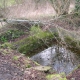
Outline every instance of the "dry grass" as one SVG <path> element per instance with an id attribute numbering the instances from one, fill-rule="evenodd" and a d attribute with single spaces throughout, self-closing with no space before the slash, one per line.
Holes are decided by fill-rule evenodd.
<path id="1" fill-rule="evenodd" d="M 35 19 L 41 19 L 45 17 L 51 17 L 56 15 L 56 13 L 53 7 L 52 8 L 52 4 L 48 1 L 44 0 L 45 1 L 40 0 L 40 2 L 39 3 L 35 3 L 35 1 L 33 0 L 26 0 L 21 4 L 22 3 L 12 6 L 8 7 L 6 10 L 6 15 L 4 12 L 5 16 L 5 17 L 10 18 L 22 18 Z M 74 3 L 75 2 L 71 3 L 69 11 L 70 13 L 74 8 Z"/>

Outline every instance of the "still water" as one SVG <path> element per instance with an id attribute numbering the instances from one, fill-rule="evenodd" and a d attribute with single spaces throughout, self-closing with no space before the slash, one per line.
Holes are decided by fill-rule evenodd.
<path id="1" fill-rule="evenodd" d="M 52 47 L 50 47 L 47 49 L 31 57 L 31 59 L 35 61 L 44 66 L 50 66 L 59 73 L 64 72 L 65 74 L 69 74 L 73 69 L 74 71 L 74 67 L 75 69 L 80 63 L 80 61 L 79 56 L 75 55 L 77 54 L 72 52 L 71 51 L 66 49 L 66 47 L 63 47 L 55 45 Z"/>

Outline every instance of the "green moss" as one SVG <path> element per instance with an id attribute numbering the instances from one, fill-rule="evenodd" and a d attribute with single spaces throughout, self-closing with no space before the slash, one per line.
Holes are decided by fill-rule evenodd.
<path id="1" fill-rule="evenodd" d="M 14 0 L 8 0 L 7 2 L 6 0 L 6 4 L 7 8 L 9 6 L 11 6 L 16 4 L 16 1 Z M 0 7 L 3 8 L 4 8 L 4 0 L 0 0 Z M 23 1 L 19 0 L 18 3 L 21 3 Z"/>
<path id="2" fill-rule="evenodd" d="M 39 39 L 42 39 L 47 37 L 51 35 L 49 32 L 41 30 L 39 26 L 35 27 L 36 26 L 32 26 L 30 33 L 33 37 L 35 37 Z"/>
<path id="3" fill-rule="evenodd" d="M 18 60 L 20 58 L 17 56 L 13 56 L 13 60 Z"/>
<path id="4" fill-rule="evenodd" d="M 38 66 L 40 66 L 40 64 L 34 61 L 33 62 Z"/>
<path id="5" fill-rule="evenodd" d="M 3 55 L 9 54 L 9 52 L 5 49 L 0 49 L 0 51 L 1 51 Z"/>
<path id="6" fill-rule="evenodd" d="M 80 41 L 77 40 L 69 36 L 65 36 L 65 42 L 69 45 L 75 47 L 76 47 L 80 46 Z"/>
<path id="7" fill-rule="evenodd" d="M 45 77 L 49 80 L 67 80 L 65 76 L 61 76 L 64 74 L 50 74 Z"/>
<path id="8" fill-rule="evenodd" d="M 12 48 L 12 44 L 8 42 L 3 43 L 5 44 L 0 45 L 0 48 Z"/>
<path id="9" fill-rule="evenodd" d="M 65 36 L 65 40 L 67 47 L 68 48 L 73 52 L 77 53 L 78 54 L 76 55 L 80 54 L 80 41 L 70 36 Z M 80 55 L 79 55 L 79 56 L 80 56 Z"/>
<path id="10" fill-rule="evenodd" d="M 42 41 L 35 38 L 36 39 L 31 39 L 30 37 L 29 43 L 25 44 L 19 48 L 19 51 L 22 53 L 27 53 L 32 51 L 36 49 L 44 44 Z"/>
<path id="11" fill-rule="evenodd" d="M 32 66 L 30 64 L 25 64 L 27 65 L 24 67 L 29 68 Z"/>
<path id="12" fill-rule="evenodd" d="M 25 44 L 19 48 L 19 50 L 21 53 L 25 53 L 32 52 L 32 51 L 42 47 L 44 46 L 48 47 L 46 45 L 48 41 L 48 40 L 47 38 L 45 43 L 45 39 L 41 39 L 34 37 L 31 38 L 31 37 L 27 39 L 29 40 L 28 43 Z"/>
<path id="13" fill-rule="evenodd" d="M 39 49 L 42 49 L 46 47 L 47 48 L 48 47 L 47 44 L 49 45 L 51 42 L 50 42 L 54 37 L 54 35 L 47 31 L 42 31 L 39 27 L 35 27 L 33 26 L 30 31 L 30 36 L 27 38 L 21 40 L 13 44 L 17 46 L 12 47 L 16 49 L 17 49 L 18 46 L 19 53 L 20 52 L 25 54 L 28 53 L 32 53 L 34 50 L 34 52 Z"/>

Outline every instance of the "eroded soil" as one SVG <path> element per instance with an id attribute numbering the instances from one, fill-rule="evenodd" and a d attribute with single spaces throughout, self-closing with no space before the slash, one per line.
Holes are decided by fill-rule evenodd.
<path id="1" fill-rule="evenodd" d="M 2 50 L 4 49 L 0 49 L 0 80 L 47 80 L 45 78 L 45 74 L 42 72 L 32 69 L 30 68 L 36 66 L 36 64 L 34 62 L 27 58 L 23 55 L 21 55 L 21 54 L 17 52 L 12 50 L 6 49 Z"/>

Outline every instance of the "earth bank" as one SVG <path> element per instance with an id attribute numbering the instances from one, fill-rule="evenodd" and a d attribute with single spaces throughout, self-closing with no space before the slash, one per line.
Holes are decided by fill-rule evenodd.
<path id="1" fill-rule="evenodd" d="M 4 79 L 11 80 L 52 80 L 53 77 L 53 80 L 57 79 L 60 80 L 61 79 L 66 80 L 65 76 L 62 76 L 62 74 L 58 75 L 60 74 L 55 74 L 55 72 L 52 76 L 51 73 L 46 72 L 50 69 L 52 69 L 50 67 L 42 66 L 41 66 L 37 63 L 33 61 L 31 61 L 28 57 L 24 57 L 26 56 L 20 54 L 19 52 L 9 49 L 0 49 L 0 68 L 1 66 L 0 71 L 0 80 L 6 80 Z"/>
<path id="2" fill-rule="evenodd" d="M 23 31 L 25 32 L 24 35 L 21 31 L 21 33 L 16 32 L 17 34 L 14 34 L 15 32 L 10 30 L 8 31 L 8 35 L 6 38 L 1 36 L 0 36 L 1 38 L 0 39 L 5 42 L 1 42 L 1 52 L 0 50 L 1 54 L 0 58 L 1 67 L 3 71 L 1 71 L 1 79 L 5 80 L 5 78 L 9 79 L 7 80 L 14 79 L 12 80 L 17 79 L 15 80 L 20 79 L 18 80 L 22 79 L 22 80 L 26 79 L 31 80 L 29 79 L 36 80 L 47 80 L 45 79 L 51 80 L 49 79 L 53 80 L 57 80 L 55 79 L 61 80 L 59 79 L 64 80 L 66 80 L 66 76 L 63 74 L 56 74 L 58 73 L 52 74 L 54 73 L 50 72 L 49 73 L 44 71 L 42 66 L 42 71 L 33 69 L 37 66 L 41 66 L 35 62 L 32 61 L 28 58 L 27 58 L 19 53 L 13 50 L 10 49 L 14 49 L 19 51 L 27 55 L 28 55 L 29 52 L 29 55 L 34 53 L 37 53 L 45 49 L 46 48 L 47 48 L 53 44 L 57 42 L 59 46 L 60 45 L 64 45 L 69 46 L 66 48 L 68 48 L 74 52 L 78 53 L 79 55 L 80 49 L 80 41 L 79 37 L 80 35 L 78 29 L 79 31 L 79 27 L 76 27 L 75 31 L 73 26 L 73 29 L 70 25 L 72 24 L 65 26 L 67 25 L 65 23 L 64 26 L 62 26 L 63 22 L 62 20 L 62 23 L 58 21 L 58 22 L 56 21 L 54 26 L 53 23 L 53 21 L 49 21 L 51 22 L 49 23 L 53 25 L 50 25 L 46 28 L 45 26 L 45 28 L 41 28 L 38 26 L 34 26 L 30 29 L 28 33 L 27 33 L 24 28 Z M 79 69 L 78 69 L 74 71 L 76 75 L 74 75 L 72 72 L 72 75 L 67 77 L 67 79 L 72 80 L 70 79 L 74 78 L 76 79 L 74 80 L 79 80 L 79 78 L 80 77 L 75 76 L 79 74 L 78 73 Z M 15 30 L 20 30 L 21 28 L 23 26 L 16 27 L 19 27 Z M 12 35 L 11 36 L 9 40 L 8 41 L 8 36 Z M 70 30 L 65 30 L 69 28 L 70 28 L 72 29 Z M 2 79 L 2 75 L 3 73 L 4 77 Z M 55 26 L 58 24 L 56 23 L 61 23 L 59 24 L 57 25 L 59 26 Z M 5 34 L 1 34 L 2 36 Z M 29 59 L 29 61 L 27 60 L 25 59 Z M 13 26 L 15 27 L 14 24 Z M 36 73 L 38 74 L 33 74 Z M 20 29 L 18 28 L 20 27 Z M 77 33 L 77 37 L 76 35 Z M 37 52 L 36 50 L 37 48 Z M 14 69 L 15 67 L 15 71 Z M 78 77 L 76 78 L 74 77 Z M 60 27 L 61 26 L 63 27 Z M 17 35 L 19 36 L 16 36 Z M 9 67 L 11 68 L 8 68 Z"/>

